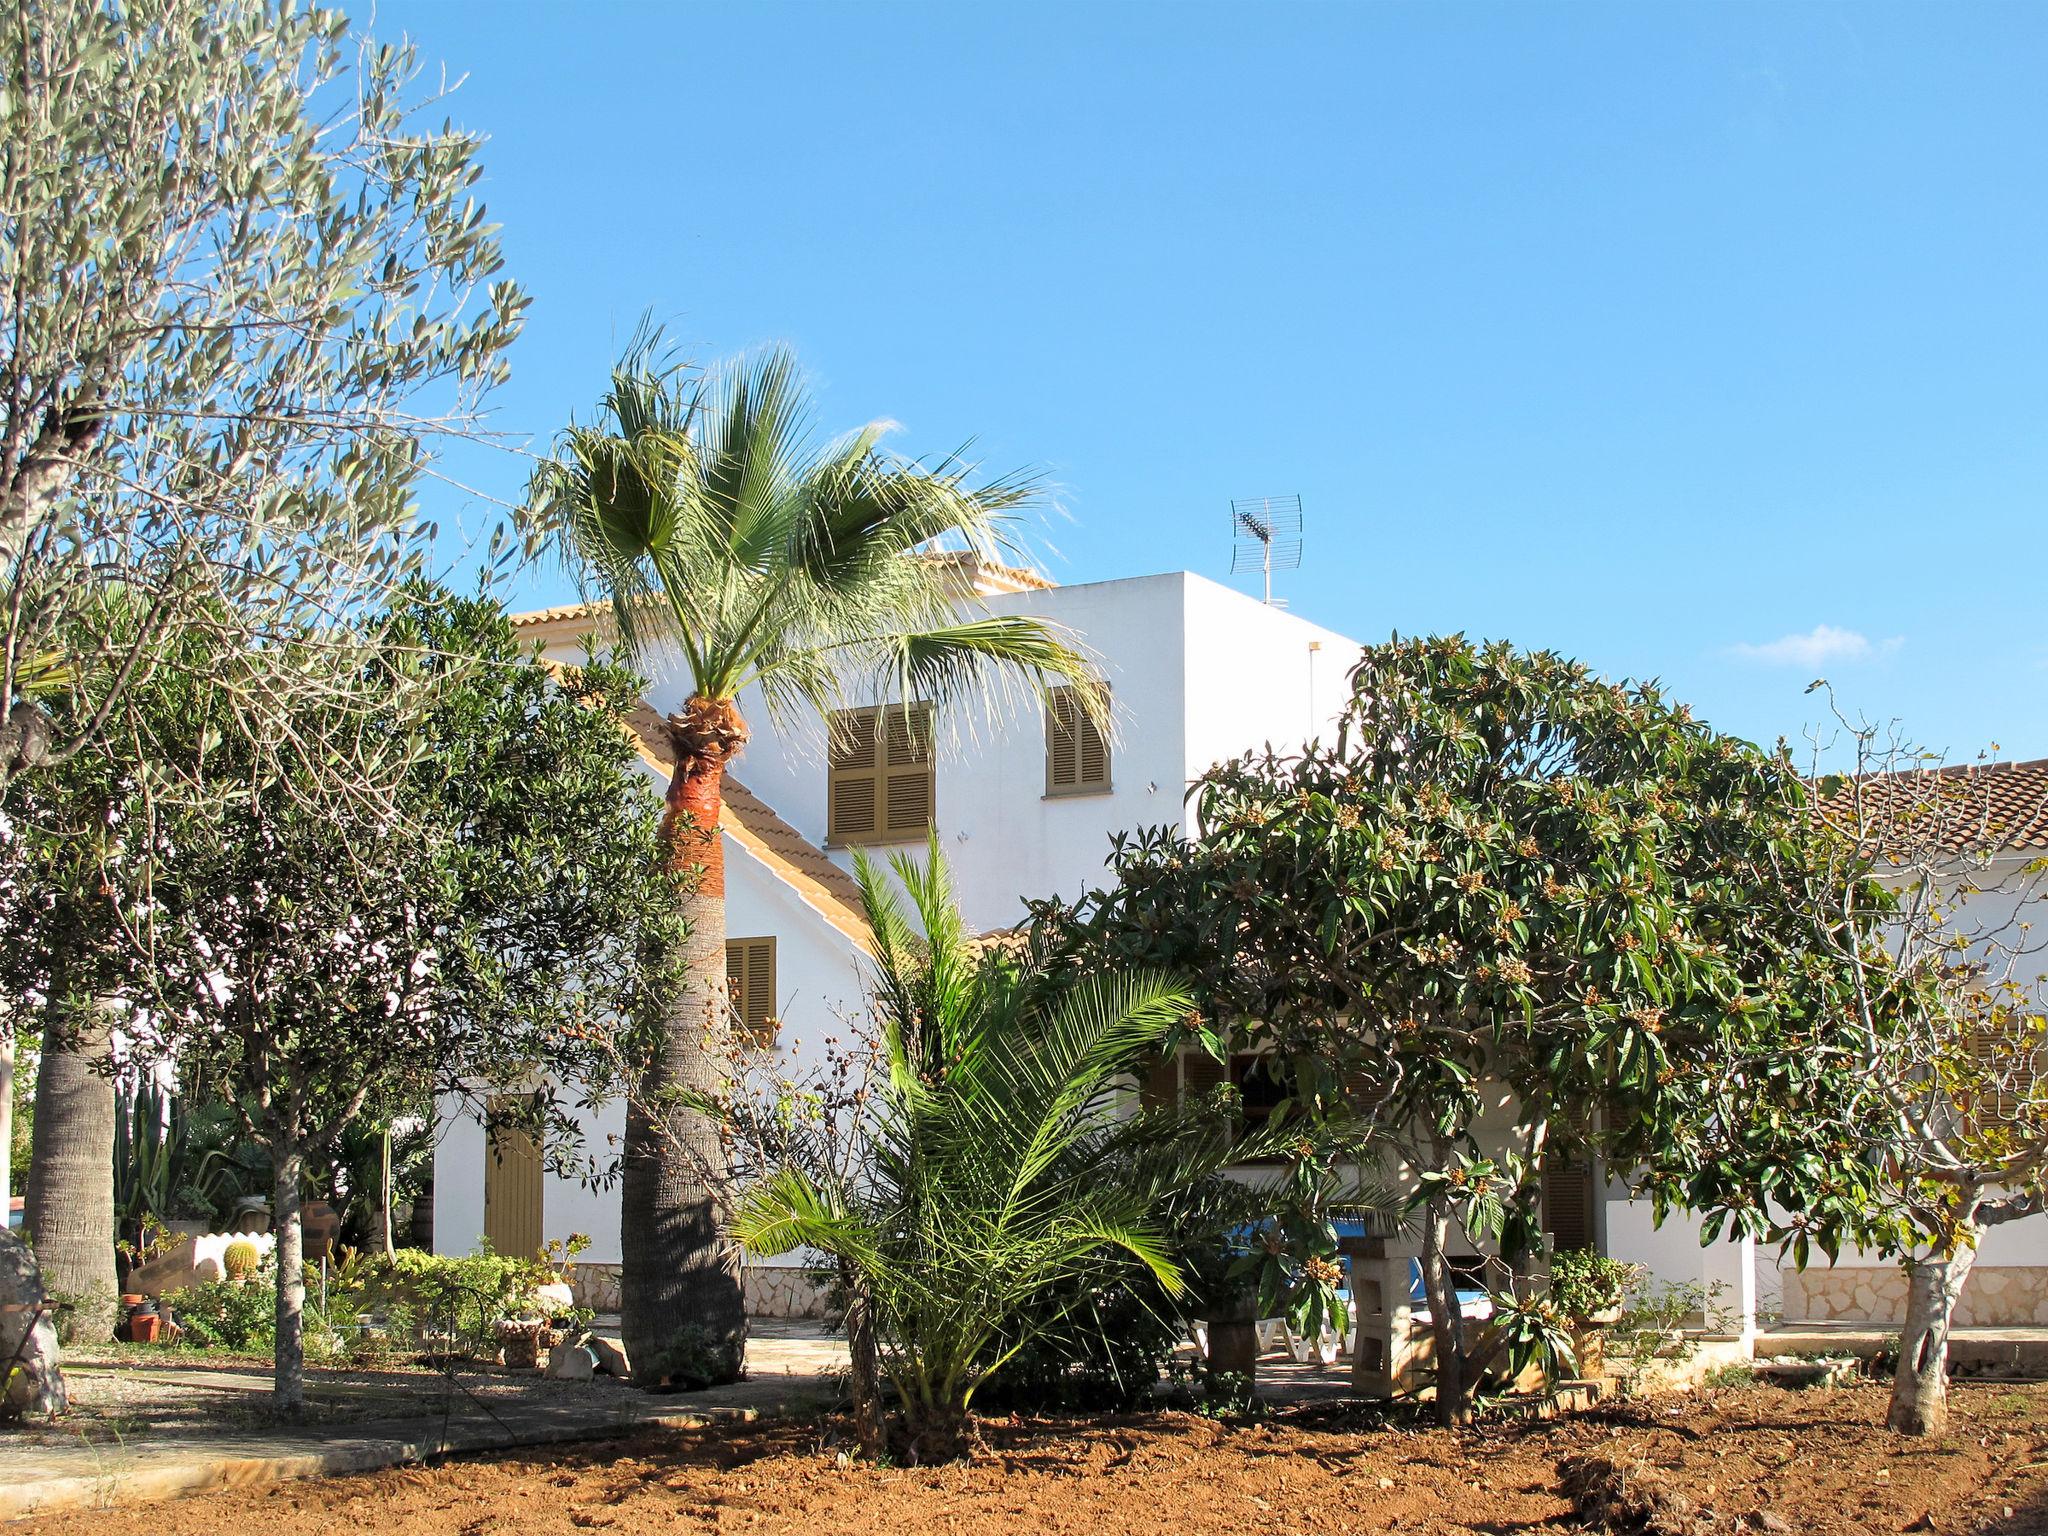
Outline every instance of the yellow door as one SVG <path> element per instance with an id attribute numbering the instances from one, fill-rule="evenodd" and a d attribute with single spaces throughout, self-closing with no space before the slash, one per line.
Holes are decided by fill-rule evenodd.
<path id="1" fill-rule="evenodd" d="M 503 1127 L 490 1134 L 485 1171 L 484 1236 L 494 1252 L 522 1258 L 534 1257 L 542 1245 L 542 1159 L 534 1137 L 521 1128 Z M 492 1109 L 510 1108 L 517 1100 L 494 1100 Z"/>

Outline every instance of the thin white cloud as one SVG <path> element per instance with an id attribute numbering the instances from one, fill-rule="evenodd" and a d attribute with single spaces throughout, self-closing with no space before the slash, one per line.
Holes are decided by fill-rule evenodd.
<path id="1" fill-rule="evenodd" d="M 1760 663 L 1813 668 L 1831 663 L 1864 661 L 1893 654 L 1904 643 L 1901 635 L 1873 641 L 1860 632 L 1822 623 L 1807 632 L 1789 634 L 1763 643 L 1740 643 L 1730 648 L 1731 654 Z"/>

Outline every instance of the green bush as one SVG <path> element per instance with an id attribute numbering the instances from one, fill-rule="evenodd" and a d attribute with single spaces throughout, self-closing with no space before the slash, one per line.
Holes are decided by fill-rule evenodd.
<path id="1" fill-rule="evenodd" d="M 1084 1295 L 1073 1284 L 1047 1292 L 1033 1315 L 1062 1317 L 1060 1325 L 1028 1334 L 1016 1352 L 995 1373 L 977 1396 L 985 1408 L 1030 1412 L 1054 1410 L 1130 1410 L 1150 1404 L 1178 1349 L 1191 1335 L 1181 1307 L 1147 1276 L 1133 1273 L 1127 1284 L 1088 1288 Z"/>
<path id="2" fill-rule="evenodd" d="M 277 1290 L 274 1276 L 262 1273 L 240 1283 L 228 1280 L 207 1281 L 173 1292 L 166 1299 L 171 1303 L 176 1322 L 184 1331 L 185 1341 L 195 1347 L 264 1352 L 273 1348 Z"/>
<path id="3" fill-rule="evenodd" d="M 466 1256 L 439 1255 L 419 1250 L 400 1250 L 393 1258 L 375 1262 L 363 1283 L 370 1299 L 384 1314 L 393 1333 L 405 1327 L 450 1335 L 456 1351 L 482 1355 L 496 1352 L 498 1322 L 536 1309 L 535 1288 L 554 1277 L 547 1267 L 535 1261 L 496 1254 L 487 1247 Z"/>
<path id="4" fill-rule="evenodd" d="M 1643 1266 L 1609 1258 L 1590 1248 L 1561 1250 L 1553 1257 L 1550 1273 L 1550 1297 L 1558 1310 L 1573 1321 L 1582 1323 L 1601 1313 L 1621 1306 L 1629 1293 L 1643 1283 L 1649 1273 Z"/>

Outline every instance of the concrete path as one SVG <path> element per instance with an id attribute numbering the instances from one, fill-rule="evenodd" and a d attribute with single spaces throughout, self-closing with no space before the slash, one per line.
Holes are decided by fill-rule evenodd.
<path id="1" fill-rule="evenodd" d="M 1953 1367 L 1965 1371 L 2048 1377 L 2048 1326 L 2014 1326 L 2010 1327 L 1961 1327 L 1951 1331 L 1949 1358 Z M 1780 1323 L 1763 1329 L 1756 1338 L 1755 1355 L 1762 1360 L 1778 1355 L 1838 1353 L 1868 1355 L 1897 1347 L 1898 1326 L 1832 1320 Z"/>
<path id="2" fill-rule="evenodd" d="M 698 1393 L 651 1395 L 603 1377 L 589 1383 L 555 1382 L 529 1374 L 465 1373 L 456 1380 L 418 1373 L 309 1373 L 309 1403 L 317 1422 L 287 1426 L 262 1422 L 269 1372 L 258 1367 L 210 1369 L 200 1365 L 66 1367 L 79 1398 L 117 1407 L 78 1416 L 78 1422 L 11 1434 L 0 1445 L 0 1520 L 178 1497 L 225 1487 L 252 1487 L 294 1478 L 376 1469 L 448 1454 L 598 1437 L 647 1426 L 690 1427 L 808 1410 L 836 1400 L 845 1343 L 818 1324 L 759 1320 L 750 1339 L 747 1381 Z M 144 1416 L 143 1405 L 175 1394 L 195 1394 L 207 1421 Z M 124 1427 L 121 1404 L 134 1404 L 141 1424 Z"/>

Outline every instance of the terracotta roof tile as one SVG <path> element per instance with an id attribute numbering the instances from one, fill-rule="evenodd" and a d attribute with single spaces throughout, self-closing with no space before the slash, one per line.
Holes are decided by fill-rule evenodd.
<path id="1" fill-rule="evenodd" d="M 1846 812 L 1852 796 L 1861 795 L 1865 817 L 1911 819 L 1931 825 L 1944 848 L 1956 853 L 2048 851 L 2048 758 L 2019 762 L 1975 763 L 1870 775 L 1846 782 L 1825 804 L 1831 820 Z M 1839 804 L 1844 812 L 1831 812 Z"/>

